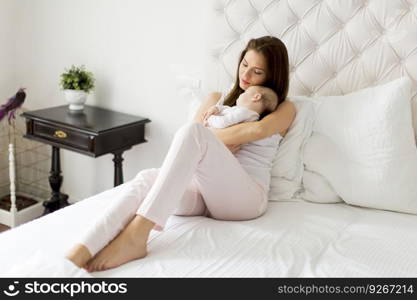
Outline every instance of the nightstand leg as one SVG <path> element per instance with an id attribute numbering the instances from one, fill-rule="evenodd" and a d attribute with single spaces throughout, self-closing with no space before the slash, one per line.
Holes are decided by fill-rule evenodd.
<path id="1" fill-rule="evenodd" d="M 50 200 L 43 203 L 45 210 L 44 214 L 47 214 L 65 206 L 69 205 L 68 200 L 68 195 L 61 193 L 60 190 L 62 184 L 63 178 L 61 175 L 60 156 L 59 148 L 52 145 L 52 156 L 51 169 L 49 178 L 49 182 L 52 190 L 52 195 Z"/>
<path id="2" fill-rule="evenodd" d="M 122 157 L 124 150 L 120 150 L 122 151 L 111 152 L 114 154 L 113 163 L 114 161 L 114 187 L 119 186 L 117 185 L 123 184 L 123 168 L 122 163 L 124 159 Z"/>

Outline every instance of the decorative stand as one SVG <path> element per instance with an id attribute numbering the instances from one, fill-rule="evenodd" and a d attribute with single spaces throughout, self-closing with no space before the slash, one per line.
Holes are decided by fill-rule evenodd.
<path id="1" fill-rule="evenodd" d="M 42 183 L 45 182 L 44 173 L 42 166 L 48 158 L 45 154 L 41 154 L 43 150 L 43 145 L 30 141 L 23 141 L 24 121 L 20 116 L 16 115 L 16 120 L 12 118 L 12 124 L 9 125 L 7 120 L 3 120 L 0 124 L 0 140 L 9 142 L 4 142 L 0 143 L 0 223 L 10 227 L 14 227 L 34 219 L 42 215 L 44 209 L 43 203 L 46 190 Z"/>

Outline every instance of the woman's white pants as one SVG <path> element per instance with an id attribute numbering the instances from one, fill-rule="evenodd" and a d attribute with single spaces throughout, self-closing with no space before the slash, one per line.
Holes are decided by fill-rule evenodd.
<path id="1" fill-rule="evenodd" d="M 249 176 L 236 158 L 222 142 L 207 128 L 196 122 L 190 122 L 181 127 L 176 133 L 169 150 L 160 169 L 146 169 L 141 171 L 129 182 L 125 186 L 105 211 L 87 230 L 78 242 L 86 246 L 93 256 L 109 243 L 127 224 L 137 213 L 155 223 L 154 230 L 162 230 L 170 215 L 202 215 L 216 219 L 233 221 L 257 218 L 264 213 L 267 207 L 267 195 L 262 186 Z"/>

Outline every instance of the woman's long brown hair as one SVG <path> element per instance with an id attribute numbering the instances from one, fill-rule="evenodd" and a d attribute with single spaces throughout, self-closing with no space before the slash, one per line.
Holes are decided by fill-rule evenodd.
<path id="1" fill-rule="evenodd" d="M 263 86 L 269 87 L 275 91 L 278 97 L 278 105 L 286 99 L 288 93 L 289 83 L 289 64 L 288 53 L 285 44 L 278 38 L 271 36 L 266 36 L 250 40 L 249 41 L 246 47 L 242 52 L 239 59 L 235 83 L 234 86 L 225 98 L 224 105 L 232 106 L 236 105 L 236 101 L 240 94 L 245 91 L 239 86 L 239 67 L 247 51 L 254 50 L 263 55 L 267 63 L 266 80 Z M 264 117 L 267 113 L 260 116 Z"/>

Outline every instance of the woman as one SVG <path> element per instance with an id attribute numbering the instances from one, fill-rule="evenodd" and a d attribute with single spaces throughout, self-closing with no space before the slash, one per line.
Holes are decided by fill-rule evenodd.
<path id="1" fill-rule="evenodd" d="M 242 144 L 263 139 L 276 134 L 285 135 L 295 116 L 295 108 L 291 102 L 285 100 L 287 95 L 289 82 L 289 67 L 287 50 L 284 44 L 275 37 L 267 36 L 250 40 L 240 56 L 235 85 L 224 99 L 224 105 L 233 106 L 241 93 L 251 86 L 260 85 L 273 89 L 278 96 L 279 104 L 275 111 L 264 116 L 259 121 L 242 123 L 223 129 L 208 129 L 201 125 L 209 116 L 206 112 L 209 108 L 217 103 L 222 95 L 218 92 L 211 93 L 196 113 L 194 121 L 183 126 L 176 134 L 166 157 L 160 169 L 149 169 L 141 171 L 133 180 L 128 183 L 117 201 L 110 206 L 105 213 L 67 254 L 67 258 L 79 267 L 84 267 L 88 272 L 105 270 L 148 255 L 146 245 L 151 229 L 161 230 L 170 215 L 203 215 L 221 220 L 246 220 L 256 218 L 263 214 L 267 207 L 267 191 L 246 172 L 233 154 Z"/>

